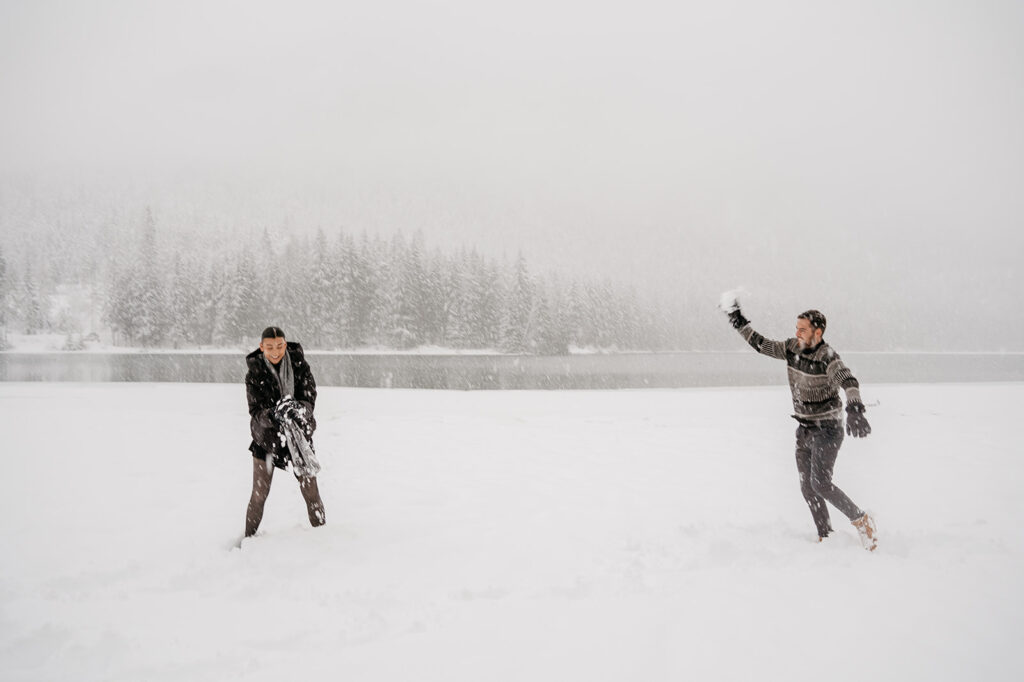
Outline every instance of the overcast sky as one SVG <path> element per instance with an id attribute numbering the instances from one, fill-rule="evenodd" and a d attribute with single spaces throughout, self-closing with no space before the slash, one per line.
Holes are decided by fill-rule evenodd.
<path id="1" fill-rule="evenodd" d="M 1024 333 L 1018 303 L 1024 247 L 1024 3 L 1009 1 L 760 2 L 428 1 L 374 2 L 65 2 L 0 2 L 0 167 L 7 177 L 88 177 L 112 183 L 146 180 L 151 204 L 208 201 L 243 218 L 274 224 L 284 211 L 317 224 L 380 231 L 423 229 L 430 242 L 525 253 L 539 266 L 610 275 L 659 291 L 698 291 L 713 305 L 721 289 L 743 284 L 766 313 L 829 306 L 855 318 L 884 298 L 904 298 L 901 311 L 940 335 L 946 325 L 983 325 L 1011 305 L 1010 331 Z"/>

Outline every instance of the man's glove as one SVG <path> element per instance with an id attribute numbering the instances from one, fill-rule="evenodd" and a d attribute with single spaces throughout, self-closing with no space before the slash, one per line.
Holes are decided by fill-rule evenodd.
<path id="1" fill-rule="evenodd" d="M 865 410 L 863 403 L 857 402 L 852 402 L 847 405 L 846 410 L 847 414 L 846 431 L 847 434 L 857 438 L 861 438 L 865 437 L 871 433 L 871 428 L 864 414 Z"/>
<path id="2" fill-rule="evenodd" d="M 749 320 L 746 319 L 737 305 L 737 307 L 727 314 L 733 327 L 738 330 L 749 324 Z"/>
<path id="3" fill-rule="evenodd" d="M 719 307 L 723 312 L 727 314 L 731 323 L 737 330 L 750 323 L 742 314 L 737 295 L 740 290 L 735 290 L 723 293 L 719 303 Z"/>

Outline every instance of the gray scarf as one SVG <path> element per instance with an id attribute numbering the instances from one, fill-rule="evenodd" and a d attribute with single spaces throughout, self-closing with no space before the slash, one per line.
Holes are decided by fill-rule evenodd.
<path id="1" fill-rule="evenodd" d="M 284 436 L 291 458 L 294 475 L 301 478 L 315 477 L 321 468 L 315 453 L 300 427 L 292 422 L 282 423 L 280 433 Z"/>
<path id="2" fill-rule="evenodd" d="M 312 448 L 301 428 L 294 422 L 281 423 L 280 436 L 288 448 L 290 454 L 295 475 L 301 478 L 314 477 L 320 470 L 320 465 Z M 294 399 L 294 373 L 289 352 L 287 350 L 278 366 L 279 372 L 264 354 L 264 361 L 278 381 L 281 391 L 282 399 Z"/>
<path id="3" fill-rule="evenodd" d="M 294 397 L 294 373 L 289 352 L 286 349 L 285 353 L 278 366 L 280 368 L 279 372 L 264 354 L 264 361 L 273 374 L 277 379 L 281 390 L 281 398 Z"/>

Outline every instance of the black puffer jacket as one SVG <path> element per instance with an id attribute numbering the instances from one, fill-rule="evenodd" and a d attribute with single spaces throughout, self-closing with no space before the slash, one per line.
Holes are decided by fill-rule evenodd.
<path id="1" fill-rule="evenodd" d="M 278 380 L 273 370 L 267 366 L 262 350 L 258 349 L 246 356 L 248 369 L 245 380 L 252 438 L 250 450 L 255 453 L 259 451 L 273 453 L 276 466 L 283 467 L 288 458 L 288 446 L 282 446 L 278 434 L 278 428 L 272 417 L 273 409 L 282 396 Z M 287 349 L 292 362 L 295 384 L 295 393 L 293 397 L 304 406 L 309 417 L 309 433 L 316 429 L 316 422 L 313 416 L 317 393 L 315 381 L 300 344 L 296 342 L 287 342 Z"/>

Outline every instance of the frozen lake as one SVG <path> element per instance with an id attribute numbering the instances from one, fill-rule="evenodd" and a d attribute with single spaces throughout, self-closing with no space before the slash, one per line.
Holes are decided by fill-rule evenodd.
<path id="1" fill-rule="evenodd" d="M 405 391 L 324 387 L 317 405 L 317 442 L 328 525 L 311 530 L 295 481 L 287 472 L 275 476 L 260 536 L 230 551 L 242 528 L 251 477 L 244 390 L 239 384 L 17 383 L 0 383 L 4 470 L 0 485 L 0 676 L 5 680 L 273 681 L 318 679 L 437 682 L 775 680 L 855 682 L 863 680 L 1016 682 L 1024 677 L 1018 645 L 1024 635 L 1024 503 L 1020 494 L 1024 465 L 1014 424 L 1024 399 L 1024 384 L 865 386 L 873 435 L 843 443 L 835 481 L 879 520 L 880 548 L 865 553 L 846 519 L 833 510 L 834 535 L 820 545 L 797 485 L 788 389 L 783 387 L 610 391 Z"/>
<path id="2" fill-rule="evenodd" d="M 724 386 L 779 385 L 785 383 L 785 366 L 747 350 L 723 353 L 710 352 L 537 356 L 307 353 L 318 383 L 323 386 L 452 389 L 543 389 L 668 388 Z M 244 353 L 9 353 L 0 353 L 0 381 L 114 381 L 226 383 L 241 382 L 245 375 Z M 1024 354 L 930 353 L 843 353 L 843 358 L 863 383 L 920 383 L 1024 381 Z"/>

